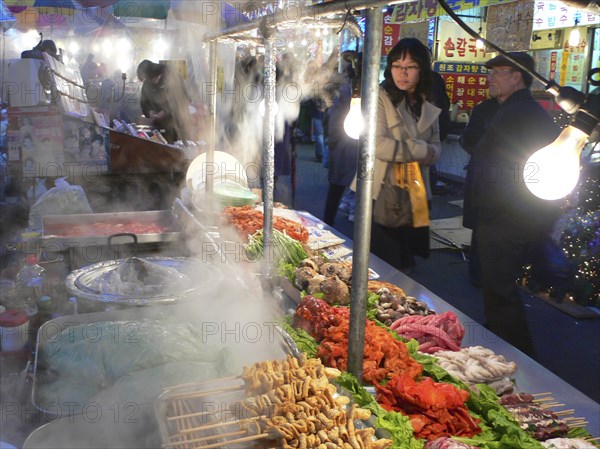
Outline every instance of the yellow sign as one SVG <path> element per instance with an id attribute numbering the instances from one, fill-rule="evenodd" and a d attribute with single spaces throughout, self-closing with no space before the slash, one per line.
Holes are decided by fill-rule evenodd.
<path id="1" fill-rule="evenodd" d="M 447 14 L 439 5 L 437 0 L 419 0 L 400 4 L 395 6 L 392 14 L 391 23 L 403 23 L 416 22 Z M 516 1 L 517 0 L 447 0 L 447 3 L 454 12 L 476 8 L 508 3 Z"/>

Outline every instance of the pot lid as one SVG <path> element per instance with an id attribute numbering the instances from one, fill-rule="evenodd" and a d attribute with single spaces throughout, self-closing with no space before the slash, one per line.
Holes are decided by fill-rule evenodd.
<path id="1" fill-rule="evenodd" d="M 154 257 L 142 258 L 132 257 L 126 259 L 122 259 L 98 263 L 72 272 L 67 278 L 66 283 L 70 293 L 78 297 L 96 301 L 135 305 L 149 305 L 157 303 L 169 303 L 188 297 L 196 292 L 210 290 L 212 286 L 216 286 L 221 278 L 220 274 L 212 265 L 198 263 L 186 258 Z"/>

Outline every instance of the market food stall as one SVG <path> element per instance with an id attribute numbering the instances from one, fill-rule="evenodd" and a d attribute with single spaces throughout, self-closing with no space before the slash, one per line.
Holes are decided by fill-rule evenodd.
<path id="1" fill-rule="evenodd" d="M 267 101 L 264 127 L 266 178 L 262 207 L 241 206 L 225 210 L 199 210 L 196 203 L 177 201 L 173 205 L 177 219 L 199 263 L 224 271 L 221 280 L 208 276 L 210 287 L 204 286 L 172 308 L 147 301 L 148 291 L 135 298 L 126 297 L 123 305 L 132 310 L 68 316 L 48 321 L 39 331 L 32 372 L 32 396 L 23 398 L 23 409 L 32 403 L 40 420 L 29 427 L 31 433 L 24 448 L 59 447 L 305 447 L 331 443 L 330 447 L 397 447 L 424 447 L 423 428 L 409 418 L 415 410 L 384 410 L 383 404 L 395 406 L 393 397 L 381 402 L 381 391 L 367 379 L 393 382 L 392 371 L 386 366 L 363 366 L 365 339 L 373 343 L 371 329 L 386 344 L 377 346 L 401 354 L 411 376 L 406 382 L 415 392 L 425 385 L 430 393 L 437 388 L 450 391 L 457 403 L 453 409 L 468 430 L 444 427 L 442 439 L 455 434 L 483 447 L 494 447 L 501 439 L 508 448 L 542 447 L 507 414 L 494 393 L 482 387 L 489 401 L 485 404 L 477 388 L 465 387 L 424 353 L 432 346 L 415 338 L 398 339 L 384 321 L 391 316 L 384 304 L 396 311 L 401 307 L 423 318 L 450 316 L 454 330 L 446 348 L 460 353 L 463 348 L 481 346 L 490 350 L 484 357 L 500 360 L 507 369 L 499 374 L 515 381 L 517 391 L 547 396 L 548 391 L 565 417 L 558 430 L 589 438 L 598 433 L 597 404 L 515 349 L 494 336 L 434 294 L 368 253 L 369 201 L 360 204 L 356 246 L 307 213 L 275 210 L 272 195 L 273 126 L 274 48 L 271 35 L 267 35 Z M 186 285 L 171 268 L 161 269 L 129 259 L 118 267 L 96 266 L 98 277 L 87 271 L 71 273 L 69 284 L 75 292 L 100 300 L 134 292 L 152 277 L 173 276 L 187 292 Z M 338 350 L 317 362 L 313 352 L 307 362 L 300 353 L 298 307 L 309 314 L 319 308 L 330 321 L 308 321 L 323 333 L 304 339 L 323 350 Z M 370 199 L 369 156 L 374 151 L 373 126 L 369 126 L 361 170 L 361 196 Z M 367 317 L 369 281 L 381 282 L 373 293 L 379 298 L 381 327 Z M 307 283 L 320 289 L 303 296 L 301 289 L 298 271 L 308 265 L 321 276 Z M 329 384 L 343 375 L 342 367 L 358 378 L 359 385 L 352 392 Z M 364 89 L 368 111 L 374 109 L 376 58 Z M 322 343 L 327 332 L 343 323 L 346 328 L 336 345 Z M 272 333 L 288 311 L 297 326 Z M 310 249 L 314 257 L 334 261 L 352 255 L 337 265 L 307 261 Z M 394 291 L 414 299 L 383 301 L 381 297 Z M 401 424 L 386 433 L 381 418 L 394 419 Z M 278 420 L 304 412 L 303 418 L 293 423 Z M 282 259 L 289 265 L 286 274 L 275 274 Z M 324 15 L 337 6 L 317 6 Z M 376 12 L 369 11 L 370 20 L 381 23 Z M 270 330 L 257 339 L 256 328 Z M 506 431 L 516 438 L 508 443 L 504 438 Z M 304 370 L 301 380 L 289 374 Z M 278 282 L 288 283 L 283 296 Z M 18 413 L 9 414 L 14 423 L 19 421 Z M 494 413 L 502 418 L 500 423 L 489 417 Z M 362 420 L 366 428 L 353 432 Z M 351 401 L 360 402 L 361 409 L 349 405 Z M 118 290 L 103 290 L 107 283 Z M 381 421 L 368 421 L 373 413 Z M 374 47 L 373 34 L 367 44 Z"/>
<path id="2" fill-rule="evenodd" d="M 283 294 L 274 297 L 266 290 L 245 283 L 242 288 L 230 279 L 202 278 L 211 286 L 202 288 L 193 300 L 173 305 L 140 307 L 59 318 L 46 323 L 41 332 L 33 378 L 32 401 L 40 416 L 52 421 L 34 430 L 25 443 L 24 448 L 43 448 L 52 443 L 58 447 L 154 447 L 161 444 L 171 447 L 219 447 L 229 444 L 251 447 L 266 441 L 277 442 L 286 435 L 265 422 L 255 429 L 243 423 L 257 418 L 248 411 L 235 415 L 233 404 L 252 404 L 243 398 L 268 393 L 268 384 L 252 381 L 249 373 L 261 367 L 271 372 L 286 364 L 286 357 L 301 357 L 297 363 L 317 363 L 324 368 L 315 368 L 329 379 L 348 400 L 358 400 L 335 381 L 342 371 L 341 353 L 331 358 L 321 356 L 322 362 L 302 362 L 302 343 L 290 328 L 285 327 L 283 316 L 288 313 L 290 322 L 299 323 L 311 301 L 320 301 L 324 308 L 331 305 L 311 295 L 303 296 L 294 279 L 315 256 L 296 262 L 294 276 L 282 276 Z M 438 353 L 463 355 L 479 350 L 478 370 L 494 371 L 485 362 L 494 362 L 496 373 L 510 380 L 505 394 L 530 394 L 537 400 L 530 406 L 543 407 L 544 413 L 553 414 L 563 433 L 552 427 L 553 437 L 575 431 L 582 437 L 598 434 L 598 404 L 407 276 L 372 255 L 370 261 L 370 288 L 385 304 L 401 296 L 406 312 L 398 316 L 442 319 L 451 315 L 455 326 L 463 328 L 462 334 L 443 328 L 461 346 Z M 68 381 L 63 390 L 58 389 L 67 376 L 76 377 L 86 360 L 65 365 L 59 360 L 72 354 L 81 354 L 81 343 L 94 349 L 95 357 L 102 357 L 102 351 L 136 350 L 160 338 L 163 344 L 181 345 L 191 337 L 214 342 L 215 338 L 238 356 L 228 371 L 200 374 L 196 368 L 188 370 L 189 376 L 175 375 L 172 367 L 164 363 L 164 357 L 172 358 L 174 348 L 157 350 L 155 356 L 161 360 L 141 362 L 138 355 L 130 361 L 113 352 L 114 360 L 104 359 L 104 373 L 115 378 L 100 379 L 90 376 L 75 390 Z M 305 249 L 320 248 L 313 254 L 329 254 L 330 258 L 321 273 L 340 272 L 352 255 L 352 242 L 308 213 L 286 209 L 274 209 L 277 226 L 305 227 L 308 236 Z M 398 435 L 391 437 L 378 427 L 376 419 L 358 410 L 352 418 L 357 427 L 378 438 L 373 447 L 383 447 L 388 438 L 409 442 Z M 139 392 L 126 386 L 128 382 L 138 382 L 143 371 L 134 375 L 124 363 L 144 364 L 158 388 L 149 388 L 153 393 L 135 397 Z M 210 234 L 203 237 L 223 247 L 235 233 L 225 228 L 227 221 L 238 223 L 235 208 L 222 216 L 218 228 L 210 226 Z M 110 407 L 113 400 L 126 390 L 131 391 L 118 402 L 119 411 L 140 419 L 115 421 L 110 414 L 98 415 L 98 407 Z M 206 308 L 225 286 L 228 290 L 228 314 Z M 467 404 L 470 414 L 490 424 L 476 407 L 478 397 L 473 393 Z M 420 344 L 422 351 L 411 353 L 413 367 L 420 370 L 426 345 Z M 252 300 L 253 308 L 268 310 L 268 316 L 258 312 L 246 317 L 247 309 L 233 310 Z M 195 220 L 202 216 L 193 204 L 185 204 L 185 208 Z M 528 441 L 508 443 L 509 447 L 543 447 Z M 324 273 L 316 295 L 329 292 Z M 243 270 L 248 274 L 261 269 L 248 261 Z M 324 296 L 333 304 L 346 302 L 339 296 Z M 183 337 L 180 326 L 200 331 Z M 184 352 L 186 363 L 192 363 L 197 355 Z M 213 261 L 209 271 L 224 269 L 220 263 Z M 390 326 L 381 325 L 380 330 L 391 338 Z M 120 348 L 119 344 L 130 340 L 135 346 Z M 272 335 L 254 332 L 272 327 Z M 253 243 L 240 233 L 239 242 Z M 247 215 L 247 207 L 239 206 L 239 212 Z M 241 358 L 238 345 L 243 346 L 245 355 Z M 246 297 L 236 297 L 236 292 L 245 292 Z M 374 393 L 367 381 L 365 391 Z M 57 370 L 66 370 L 65 375 L 57 376 Z M 471 385 L 474 393 L 482 386 Z M 197 231 L 207 233 L 207 225 Z M 321 341 L 319 352 L 327 346 Z M 226 258 L 236 259 L 231 251 Z M 214 418 L 202 418 L 207 412 Z M 243 275 L 238 277 L 246 282 L 248 278 Z M 115 437 L 107 440 L 106 432 Z M 263 321 L 255 321 L 259 313 Z M 252 385 L 259 390 L 247 390 Z M 194 225 L 188 222 L 183 228 Z"/>

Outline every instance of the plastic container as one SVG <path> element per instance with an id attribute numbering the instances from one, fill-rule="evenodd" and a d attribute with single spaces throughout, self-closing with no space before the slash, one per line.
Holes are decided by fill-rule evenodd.
<path id="1" fill-rule="evenodd" d="M 46 295 L 39 297 L 38 302 L 39 324 L 40 326 L 51 319 L 52 319 L 52 315 L 54 311 L 52 299 L 50 296 Z"/>
<path id="2" fill-rule="evenodd" d="M 29 299 L 36 303 L 38 298 L 42 296 L 42 293 L 45 269 L 38 264 L 38 259 L 36 254 L 28 254 L 25 259 L 25 264 L 17 274 L 16 279 L 16 288 Z"/>
<path id="3" fill-rule="evenodd" d="M 29 340 L 29 318 L 26 312 L 15 310 L 9 310 L 0 314 L 0 348 L 2 352 L 9 352 L 18 351 L 26 348 Z"/>

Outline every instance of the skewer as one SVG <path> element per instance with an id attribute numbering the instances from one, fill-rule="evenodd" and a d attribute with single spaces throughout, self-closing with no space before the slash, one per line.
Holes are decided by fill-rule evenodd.
<path id="1" fill-rule="evenodd" d="M 204 449 L 209 449 L 218 447 L 226 445 L 232 445 L 255 440 L 266 438 L 270 434 L 264 433 L 245 437 L 210 444 L 202 447 Z M 239 435 L 248 433 L 245 431 L 240 431 L 236 432 L 232 432 L 225 434 L 219 434 L 201 438 L 186 440 L 185 443 L 194 443 L 206 441 L 211 439 L 220 438 Z M 163 448 L 168 448 L 180 445 L 183 442 L 172 442 L 170 443 L 166 443 L 161 446 Z"/>
<path id="2" fill-rule="evenodd" d="M 259 434 L 252 436 L 241 438 L 220 443 L 217 443 L 205 446 L 201 449 L 212 449 L 225 445 L 230 445 L 252 441 L 265 438 L 270 434 L 265 433 L 263 434 Z"/>
<path id="3" fill-rule="evenodd" d="M 551 396 L 546 397 L 532 400 L 534 403 L 538 403 L 550 401 L 554 401 L 554 398 Z"/>
<path id="4" fill-rule="evenodd" d="M 221 422 L 213 424 L 209 424 L 204 426 L 195 427 L 184 429 L 179 433 L 184 434 L 202 431 L 215 428 L 228 426 L 233 425 L 239 425 L 241 421 L 229 421 L 227 422 Z"/>
<path id="5" fill-rule="evenodd" d="M 586 441 L 592 442 L 595 441 L 600 440 L 600 436 L 598 437 L 593 437 L 587 438 L 589 437 L 582 438 Z"/>
<path id="6" fill-rule="evenodd" d="M 558 411 L 554 413 L 559 416 L 560 416 L 573 414 L 575 410 L 574 409 L 570 409 L 568 410 Z"/>
<path id="7" fill-rule="evenodd" d="M 263 414 L 262 416 L 258 416 L 241 420 L 228 421 L 211 424 L 194 428 L 184 429 L 179 433 L 191 433 L 197 431 L 201 431 L 213 428 L 234 424 L 241 425 L 242 423 L 246 423 L 258 421 L 261 418 L 267 418 Z"/>
<path id="8" fill-rule="evenodd" d="M 236 391 L 245 390 L 245 386 L 236 386 L 234 387 L 226 387 L 210 390 L 206 390 L 201 392 L 195 393 L 181 393 L 172 395 L 168 399 L 170 400 L 181 399 L 185 398 L 186 399 L 198 398 L 212 394 L 218 394 L 226 392 L 231 392 Z"/>
<path id="9" fill-rule="evenodd" d="M 215 414 L 219 412 L 230 412 L 230 410 L 228 409 L 224 409 L 222 410 L 218 410 L 201 412 L 197 412 L 179 415 L 180 416 L 175 416 L 167 417 L 167 421 L 172 421 L 185 419 L 186 418 L 190 418 L 199 417 L 207 415 Z"/>
<path id="10" fill-rule="evenodd" d="M 204 381 L 192 382 L 184 384 L 181 384 L 177 385 L 177 389 L 184 388 L 192 387 L 202 385 L 209 383 L 218 382 L 226 382 L 239 379 L 242 379 L 242 376 L 228 376 L 230 377 L 226 377 L 206 380 Z M 172 390 L 173 390 L 172 386 L 167 388 L 163 389 L 163 391 Z"/>
<path id="11" fill-rule="evenodd" d="M 566 405 L 564 404 L 555 402 L 551 402 L 553 403 L 540 404 L 540 407 L 545 409 L 546 408 L 561 407 Z"/>
<path id="12" fill-rule="evenodd" d="M 568 424 L 569 427 L 572 428 L 585 428 L 589 423 L 586 421 L 583 422 L 573 423 Z"/>
<path id="13" fill-rule="evenodd" d="M 533 394 L 531 395 L 535 397 L 538 396 L 547 396 L 553 394 L 550 392 L 545 392 L 541 393 Z"/>

